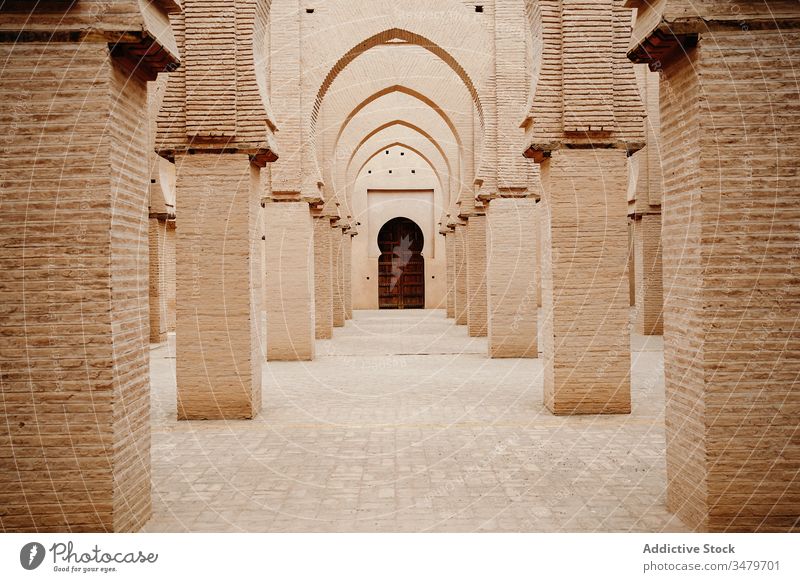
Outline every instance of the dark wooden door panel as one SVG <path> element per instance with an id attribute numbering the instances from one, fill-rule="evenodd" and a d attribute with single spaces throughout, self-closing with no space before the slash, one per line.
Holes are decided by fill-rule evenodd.
<path id="1" fill-rule="evenodd" d="M 414 222 L 406 218 L 398 218 L 390 221 L 381 229 L 378 242 L 382 253 L 379 259 L 378 279 L 379 307 L 383 309 L 423 309 L 425 304 L 425 296 L 424 259 L 421 254 L 424 242 L 422 232 Z"/>

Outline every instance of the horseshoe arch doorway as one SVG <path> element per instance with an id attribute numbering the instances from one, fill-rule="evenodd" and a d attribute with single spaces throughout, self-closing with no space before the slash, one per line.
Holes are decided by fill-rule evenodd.
<path id="1" fill-rule="evenodd" d="M 379 309 L 425 309 L 425 270 L 422 252 L 424 244 L 424 236 L 419 226 L 413 221 L 404 217 L 398 217 L 387 222 L 379 231 L 378 242 L 381 253 L 378 266 Z"/>

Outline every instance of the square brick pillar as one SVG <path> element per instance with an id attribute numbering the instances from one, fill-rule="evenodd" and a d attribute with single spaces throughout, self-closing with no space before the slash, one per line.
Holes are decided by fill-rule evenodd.
<path id="1" fill-rule="evenodd" d="M 628 241 L 629 245 L 628 252 L 629 288 L 630 306 L 635 308 L 636 302 L 636 279 L 638 270 L 635 263 L 635 241 L 634 224 L 635 218 L 630 216 L 628 224 Z"/>
<path id="2" fill-rule="evenodd" d="M 258 168 L 252 166 L 246 154 L 198 154 L 176 156 L 176 198 L 181 216 L 181 226 L 177 233 L 177 269 L 176 284 L 177 306 L 176 359 L 178 420 L 253 418 L 261 409 L 261 356 L 257 331 L 261 308 L 259 241 L 256 236 L 261 191 Z"/>
<path id="3" fill-rule="evenodd" d="M 167 224 L 165 242 L 164 264 L 166 292 L 166 306 L 167 332 L 175 332 L 176 328 L 176 243 L 177 236 L 175 220 L 168 220 Z"/>
<path id="4" fill-rule="evenodd" d="M 542 308 L 542 273 L 541 269 L 542 261 L 542 241 L 541 232 L 542 226 L 540 216 L 542 214 L 541 205 L 537 204 L 534 208 L 533 213 L 533 222 L 531 226 L 531 231 L 533 235 L 535 247 L 535 258 L 536 295 L 537 307 Z"/>
<path id="5" fill-rule="evenodd" d="M 466 259 L 467 247 L 466 225 L 459 225 L 455 228 L 454 235 L 454 249 L 455 265 L 454 284 L 455 288 L 454 299 L 454 304 L 456 324 L 461 325 L 467 325 L 468 321 L 467 280 L 467 261 Z"/>
<path id="6" fill-rule="evenodd" d="M 487 331 L 486 262 L 487 258 L 486 241 L 486 216 L 480 214 L 470 215 L 466 229 L 467 235 L 466 256 L 467 270 L 468 332 L 471 337 L 486 337 Z"/>
<path id="7" fill-rule="evenodd" d="M 333 332 L 333 303 L 332 242 L 332 237 L 335 232 L 331 227 L 330 218 L 326 216 L 314 217 L 314 262 L 315 296 L 315 339 L 331 339 Z"/>
<path id="8" fill-rule="evenodd" d="M 495 358 L 538 358 L 538 344 L 537 337 L 538 319 L 535 239 L 532 235 L 532 227 L 534 223 L 536 203 L 533 198 L 499 198 L 491 201 L 487 215 L 487 285 L 489 356 Z"/>
<path id="9" fill-rule="evenodd" d="M 555 150 L 541 165 L 543 186 L 541 226 L 542 241 L 543 349 L 545 362 L 544 401 L 549 410 L 556 414 L 630 413 L 630 373 L 629 300 L 627 276 L 627 169 L 625 151 L 612 149 Z"/>
<path id="10" fill-rule="evenodd" d="M 265 205 L 267 238 L 266 253 L 266 280 L 268 301 L 266 310 L 267 328 L 267 359 L 274 361 L 308 361 L 314 359 L 316 327 L 315 323 L 314 228 L 313 219 L 307 202 L 270 202 Z"/>
<path id="11" fill-rule="evenodd" d="M 633 224 L 634 236 L 634 266 L 636 289 L 634 295 L 636 316 L 634 325 L 636 333 L 647 335 L 663 335 L 663 322 L 662 318 L 663 306 L 661 231 L 661 214 L 645 214 L 637 217 Z"/>
<path id="12" fill-rule="evenodd" d="M 455 232 L 447 232 L 445 236 L 446 268 L 446 283 L 447 287 L 446 304 L 446 312 L 447 318 L 455 318 L 455 283 L 456 263 L 455 254 Z"/>
<path id="13" fill-rule="evenodd" d="M 149 337 L 150 343 L 161 343 L 167 339 L 167 308 L 166 255 L 167 221 L 152 216 L 148 221 L 149 225 Z"/>
<path id="14" fill-rule="evenodd" d="M 148 136 L 146 80 L 110 55 L 107 42 L 84 39 L 74 42 L 25 41 L 0 44 L 0 100 L 4 111 L 0 117 L 0 289 L 0 369 L 2 373 L 2 421 L 0 425 L 0 492 L 0 522 L 4 531 L 51 532 L 136 532 L 150 518 L 150 407 L 148 321 Z"/>
<path id="15" fill-rule="evenodd" d="M 662 148 L 665 182 L 663 219 L 664 308 L 668 505 L 686 524 L 704 531 L 791 531 L 800 528 L 798 412 L 800 408 L 800 292 L 800 206 L 799 202 L 800 128 L 796 123 L 800 110 L 796 72 L 800 67 L 800 30 L 738 30 L 700 34 L 696 48 L 662 68 Z"/>
<path id="16" fill-rule="evenodd" d="M 343 327 L 345 324 L 345 303 L 343 290 L 344 284 L 344 236 L 340 227 L 333 227 L 331 232 L 332 246 L 332 263 L 333 275 L 332 279 L 333 289 L 333 299 L 332 303 L 333 327 Z"/>
<path id="17" fill-rule="evenodd" d="M 344 255 L 343 253 L 344 264 L 343 277 L 345 317 L 346 320 L 351 320 L 353 316 L 352 293 L 352 235 L 346 232 L 344 240 Z"/>

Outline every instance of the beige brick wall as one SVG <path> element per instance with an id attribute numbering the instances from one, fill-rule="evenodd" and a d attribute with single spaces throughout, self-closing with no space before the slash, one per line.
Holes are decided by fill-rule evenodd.
<path id="1" fill-rule="evenodd" d="M 800 504 L 796 494 L 798 459 L 796 408 L 800 405 L 800 393 L 796 388 L 800 365 L 797 346 L 797 274 L 800 269 L 800 214 L 796 195 L 800 189 L 795 162 L 800 133 L 794 121 L 800 113 L 800 97 L 794 77 L 800 63 L 800 34 L 794 29 L 743 32 L 738 30 L 700 35 L 698 46 L 685 58 L 665 66 L 662 81 L 662 129 L 665 164 L 664 221 L 665 351 L 668 494 L 668 506 L 690 525 L 709 531 L 765 531 L 797 529 Z"/>
<path id="2" fill-rule="evenodd" d="M 635 299 L 635 329 L 636 333 L 647 335 L 663 335 L 663 295 L 662 272 L 661 227 L 661 214 L 647 214 L 639 217 L 634 221 L 634 265 L 636 286 Z"/>
<path id="3" fill-rule="evenodd" d="M 486 241 L 486 216 L 477 214 L 471 216 L 466 227 L 467 249 L 466 257 L 467 269 L 468 317 L 468 332 L 471 337 L 486 337 L 487 330 L 486 262 L 487 258 Z"/>
<path id="4" fill-rule="evenodd" d="M 177 232 L 177 343 L 176 358 L 178 419 L 245 419 L 254 417 L 261 408 L 261 358 L 257 331 L 260 314 L 260 287 L 258 246 L 255 237 L 261 192 L 258 171 L 245 154 L 181 154 L 176 157 L 177 183 L 177 202 L 181 209 L 181 226 Z"/>
<path id="5" fill-rule="evenodd" d="M 0 115 L 0 172 L 3 176 L 0 230 L 0 367 L 3 371 L 4 422 L 0 423 L 0 456 L 6 460 L 0 468 L 0 527 L 8 531 L 135 531 L 150 517 L 150 496 L 148 354 L 147 130 L 145 81 L 112 61 L 106 43 L 1 43 L 0 98 L 5 105 Z"/>
<path id="6" fill-rule="evenodd" d="M 627 267 L 626 201 L 627 171 L 624 151 L 609 149 L 590 150 L 558 150 L 542 163 L 543 198 L 541 224 L 542 228 L 543 348 L 545 364 L 545 404 L 555 414 L 596 413 L 630 413 L 630 370 L 629 301 Z"/>
<path id="7" fill-rule="evenodd" d="M 315 351 L 315 312 L 314 241 L 313 222 L 307 202 L 271 202 L 266 204 L 265 213 L 267 238 L 266 253 L 266 277 L 267 359 L 277 361 L 313 360 Z"/>
<path id="8" fill-rule="evenodd" d="M 538 345 L 537 334 L 538 324 L 536 262 L 535 238 L 531 235 L 531 227 L 534 223 L 536 201 L 530 198 L 500 198 L 491 202 L 487 216 L 487 283 L 489 356 L 495 358 L 509 357 L 514 358 L 538 358 Z"/>

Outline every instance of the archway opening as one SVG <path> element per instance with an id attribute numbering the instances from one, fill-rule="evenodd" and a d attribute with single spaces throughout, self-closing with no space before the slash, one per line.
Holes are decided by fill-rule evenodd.
<path id="1" fill-rule="evenodd" d="M 424 236 L 420 227 L 413 221 L 404 217 L 398 217 L 387 222 L 380 230 L 378 236 L 378 244 L 381 251 L 378 266 L 379 279 L 378 283 L 379 309 L 425 309 L 425 273 L 424 258 L 421 252 L 424 245 Z"/>

